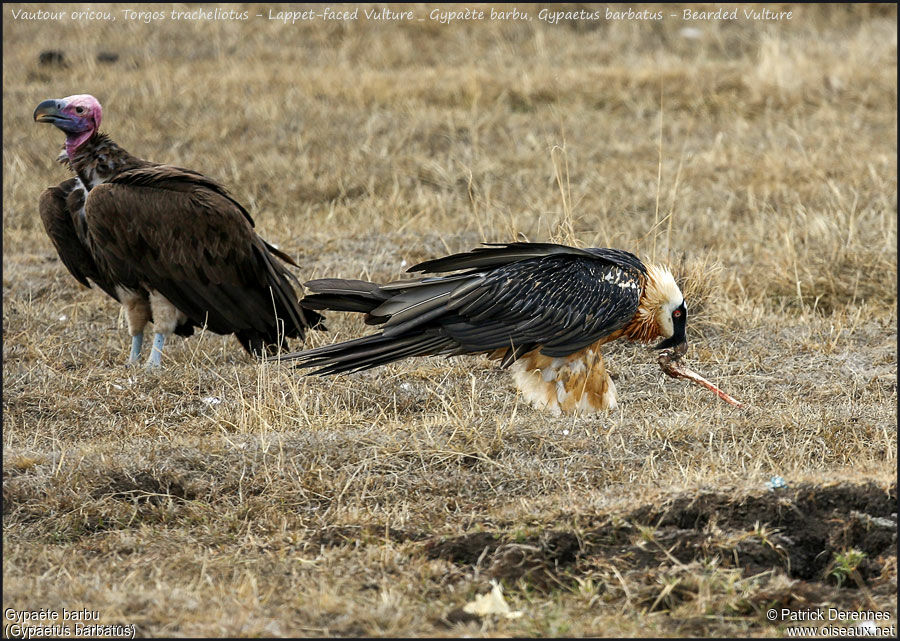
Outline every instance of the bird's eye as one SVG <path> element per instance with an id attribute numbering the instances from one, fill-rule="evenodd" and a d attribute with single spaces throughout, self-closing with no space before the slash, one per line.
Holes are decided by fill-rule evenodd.
<path id="1" fill-rule="evenodd" d="M 79 106 L 75 108 L 76 113 L 81 114 L 84 112 L 84 108 Z"/>
<path id="2" fill-rule="evenodd" d="M 673 318 L 679 318 L 683 315 L 682 314 L 681 310 L 674 310 L 672 316 L 673 314 Z"/>

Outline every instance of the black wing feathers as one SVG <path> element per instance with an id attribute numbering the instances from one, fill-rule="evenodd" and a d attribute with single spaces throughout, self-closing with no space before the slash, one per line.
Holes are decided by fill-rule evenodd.
<path id="1" fill-rule="evenodd" d="M 459 274 L 379 285 L 361 281 L 323 280 L 306 283 L 316 293 L 303 301 L 319 308 L 366 312 L 368 321 L 382 324 L 383 333 L 284 357 L 300 360 L 303 367 L 322 367 L 314 373 L 331 373 L 364 369 L 412 355 L 482 353 L 507 348 L 501 364 L 505 366 L 538 346 L 543 354 L 554 357 L 571 354 L 626 326 L 638 309 L 644 265 L 633 255 L 620 250 L 600 249 L 585 250 L 550 244 L 515 243 L 484 248 L 415 265 L 412 270 L 447 271 L 454 269 L 469 270 Z"/>
<path id="2" fill-rule="evenodd" d="M 379 334 L 302 352 L 304 356 L 304 367 L 321 367 L 315 374 L 331 374 L 364 370 L 408 357 L 441 353 L 453 347 L 452 340 L 433 329 L 420 334 L 401 337 L 385 337 Z M 291 358 L 292 354 L 280 358 Z"/>
<path id="3" fill-rule="evenodd" d="M 488 243 L 469 252 L 460 253 L 420 263 L 409 268 L 407 272 L 423 272 L 440 273 L 465 269 L 484 269 L 496 267 L 531 258 L 537 258 L 554 255 L 579 256 L 598 260 L 625 268 L 632 268 L 646 274 L 646 268 L 635 255 L 623 250 L 603 248 L 591 248 L 583 249 L 551 243 L 536 243 L 516 242 L 514 243 Z"/>
<path id="4" fill-rule="evenodd" d="M 481 269 L 495 267 L 530 258 L 537 258 L 557 254 L 564 254 L 590 257 L 587 251 L 572 247 L 548 243 L 517 243 L 485 243 L 485 247 L 479 247 L 469 252 L 461 253 L 420 263 L 411 267 L 406 271 L 413 272 L 427 272 L 438 273 L 466 269 Z"/>

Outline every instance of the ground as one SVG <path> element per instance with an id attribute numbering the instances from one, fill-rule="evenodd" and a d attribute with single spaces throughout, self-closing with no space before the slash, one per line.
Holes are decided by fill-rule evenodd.
<path id="1" fill-rule="evenodd" d="M 896 259 L 897 14 L 894 5 L 788 6 L 790 20 L 685 20 L 667 7 L 663 20 L 541 20 L 531 4 L 527 21 L 437 21 L 419 4 L 414 22 L 298 21 L 267 20 L 268 7 L 248 7 L 247 21 L 131 18 L 114 6 L 116 21 L 15 19 L 11 12 L 34 5 L 3 6 L 3 135 L 3 607 L 17 610 L 96 611 L 100 624 L 134 624 L 143 636 L 436 635 L 780 636 L 789 633 L 781 609 L 885 610 L 896 625 L 897 285 Z M 160 372 L 125 369 L 128 345 L 123 313 L 100 290 L 81 288 L 65 270 L 42 228 L 35 208 L 42 189 L 68 176 L 55 161 L 63 135 L 31 118 L 40 100 L 90 92 L 104 104 L 103 130 L 137 156 L 201 170 L 223 182 L 254 216 L 258 232 L 298 260 L 297 276 L 397 279 L 410 264 L 489 241 L 533 240 L 627 249 L 673 266 L 688 299 L 689 365 L 748 405 L 737 410 L 701 389 L 664 376 L 648 349 L 619 343 L 605 351 L 621 404 L 610 414 L 556 418 L 527 407 L 507 374 L 482 357 L 420 359 L 333 379 L 304 378 L 290 367 L 253 362 L 232 338 L 205 334 L 170 342 Z M 330 314 L 327 332 L 309 336 L 311 347 L 368 332 L 359 318 Z M 494 580 L 517 617 L 471 614 L 464 606 L 491 589 Z"/>

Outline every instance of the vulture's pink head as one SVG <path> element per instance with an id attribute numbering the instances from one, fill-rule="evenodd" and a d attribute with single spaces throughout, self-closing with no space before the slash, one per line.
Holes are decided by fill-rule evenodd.
<path id="1" fill-rule="evenodd" d="M 41 102 L 36 108 L 33 116 L 35 121 L 51 123 L 67 134 L 66 147 L 69 157 L 73 155 L 75 151 L 99 129 L 102 113 L 101 105 L 93 96 L 85 94 L 71 96 L 61 99 L 52 99 Z"/>

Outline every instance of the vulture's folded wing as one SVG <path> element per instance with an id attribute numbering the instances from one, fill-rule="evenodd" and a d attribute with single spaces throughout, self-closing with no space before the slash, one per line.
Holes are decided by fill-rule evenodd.
<path id="1" fill-rule="evenodd" d="M 467 351 L 483 351 L 520 346 L 515 352 L 521 356 L 523 346 L 531 348 L 539 346 L 546 356 L 564 356 L 579 350 L 622 328 L 634 317 L 639 305 L 642 277 L 639 270 L 592 256 L 555 253 L 542 258 L 519 261 L 488 271 L 480 276 L 473 274 L 469 286 L 459 285 L 449 297 L 448 312 L 453 313 L 440 324 Z"/>
<path id="2" fill-rule="evenodd" d="M 569 355 L 623 328 L 634 318 L 639 306 L 644 271 L 615 256 L 598 256 L 590 252 L 542 252 L 541 248 L 515 247 L 513 253 L 504 252 L 505 265 L 496 263 L 502 257 L 494 254 L 492 266 L 476 269 L 467 259 L 429 266 L 433 269 L 470 269 L 462 274 L 395 282 L 380 286 L 367 282 L 323 279 L 306 283 L 313 295 L 305 299 L 318 308 L 365 312 L 368 323 L 381 325 L 382 333 L 281 357 L 287 360 L 299 360 L 304 367 L 321 367 L 316 373 L 335 373 L 365 369 L 411 356 L 430 354 L 457 354 L 490 352 L 506 349 L 502 363 L 504 367 L 532 349 L 540 348 L 542 353 L 552 357 Z"/>
<path id="3" fill-rule="evenodd" d="M 118 299 L 115 289 L 102 274 L 89 248 L 85 235 L 77 230 L 75 217 L 69 206 L 70 196 L 79 183 L 75 177 L 56 186 L 48 188 L 42 193 L 39 203 L 39 213 L 43 224 L 62 262 L 73 276 L 86 287 L 91 287 L 91 280 L 113 298 Z"/>
<path id="4" fill-rule="evenodd" d="M 551 243 L 537 243 L 515 242 L 513 243 L 484 243 L 484 247 L 478 247 L 473 250 L 423 262 L 412 266 L 406 271 L 411 272 L 420 272 L 441 273 L 458 270 L 469 269 L 488 269 L 531 258 L 538 258 L 553 255 L 562 254 L 586 257 L 592 256 L 587 250 Z"/>
<path id="5" fill-rule="evenodd" d="M 266 332 L 275 326 L 275 315 L 284 322 L 287 336 L 299 336 L 308 324 L 289 280 L 291 276 L 270 251 L 266 243 L 253 231 L 249 214 L 220 188 L 213 188 L 214 183 L 199 174 L 165 166 L 127 171 L 92 190 L 87 199 L 86 214 L 94 243 L 94 255 L 127 285 L 139 285 L 159 292 L 198 325 L 206 324 L 215 333 L 229 333 L 247 330 Z"/>

